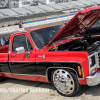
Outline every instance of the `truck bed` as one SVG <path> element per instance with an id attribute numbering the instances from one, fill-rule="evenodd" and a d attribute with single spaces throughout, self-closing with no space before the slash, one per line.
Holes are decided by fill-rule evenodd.
<path id="1" fill-rule="evenodd" d="M 9 45 L 4 45 L 6 46 L 0 46 L 0 53 L 8 53 Z"/>

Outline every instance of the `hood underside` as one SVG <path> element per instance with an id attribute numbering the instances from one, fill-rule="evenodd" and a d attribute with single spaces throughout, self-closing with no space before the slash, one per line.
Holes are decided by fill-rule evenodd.
<path id="1" fill-rule="evenodd" d="M 65 25 L 56 35 L 49 43 L 46 47 L 50 46 L 52 43 L 65 38 L 72 35 L 81 35 L 87 30 L 100 19 L 100 6 L 97 6 L 93 7 L 87 8 L 84 10 L 79 12 Z"/>

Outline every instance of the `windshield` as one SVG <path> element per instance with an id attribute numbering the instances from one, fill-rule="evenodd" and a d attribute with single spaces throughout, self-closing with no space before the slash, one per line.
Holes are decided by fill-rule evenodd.
<path id="1" fill-rule="evenodd" d="M 33 40 L 38 48 L 41 49 L 51 41 L 56 34 L 60 31 L 63 26 L 61 25 L 57 25 L 59 26 L 55 26 L 44 28 L 37 30 L 31 32 L 30 34 Z"/>

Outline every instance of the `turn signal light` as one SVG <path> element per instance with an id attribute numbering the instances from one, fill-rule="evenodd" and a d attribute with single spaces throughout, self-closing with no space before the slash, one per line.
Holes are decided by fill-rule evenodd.
<path id="1" fill-rule="evenodd" d="M 51 26 L 49 25 L 43 25 L 45 26 L 40 26 L 41 28 Z"/>
<path id="2" fill-rule="evenodd" d="M 27 31 L 31 31 L 31 29 L 27 29 Z"/>
<path id="3" fill-rule="evenodd" d="M 79 75 L 82 75 L 81 69 L 79 65 L 78 68 Z"/>
<path id="4" fill-rule="evenodd" d="M 40 28 L 43 28 L 43 26 L 40 26 Z"/>
<path id="5" fill-rule="evenodd" d="M 54 25 L 58 25 L 60 24 L 56 24 Z"/>

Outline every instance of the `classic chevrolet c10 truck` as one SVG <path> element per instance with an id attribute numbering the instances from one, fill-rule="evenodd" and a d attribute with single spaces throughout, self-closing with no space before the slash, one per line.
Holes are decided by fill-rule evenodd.
<path id="1" fill-rule="evenodd" d="M 1 81 L 3 77 L 7 77 L 25 80 L 36 81 L 48 83 L 53 83 L 54 86 L 58 93 L 65 96 L 73 96 L 77 94 L 80 90 L 82 85 L 94 86 L 99 84 L 100 82 L 100 19 L 100 6 L 95 6 L 97 7 L 91 7 L 79 12 L 65 25 L 64 26 L 60 25 L 52 25 L 42 26 L 38 28 L 26 30 L 26 31 L 16 33 L 12 34 L 9 38 L 9 45 L 1 46 L 0 49 L 0 79 Z"/>

